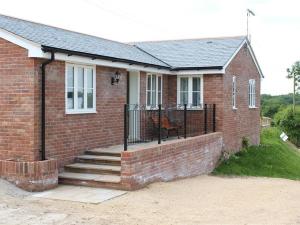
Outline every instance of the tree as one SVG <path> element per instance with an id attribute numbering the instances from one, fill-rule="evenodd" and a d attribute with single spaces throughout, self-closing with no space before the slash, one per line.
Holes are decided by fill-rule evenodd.
<path id="1" fill-rule="evenodd" d="M 295 99 L 295 95 L 300 92 L 300 61 L 296 61 L 292 66 L 292 67 L 287 69 L 288 76 L 286 77 L 289 79 L 293 79 L 293 113 L 295 113 L 295 104 L 296 106 Z"/>

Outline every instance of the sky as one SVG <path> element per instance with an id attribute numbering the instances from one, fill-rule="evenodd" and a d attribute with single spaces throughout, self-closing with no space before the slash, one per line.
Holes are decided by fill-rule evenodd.
<path id="1" fill-rule="evenodd" d="M 286 79 L 286 69 L 292 65 L 295 61 L 300 60 L 300 0 L 147 0 L 46 0 L 0 0 L 0 14 L 3 14 L 80 32 L 122 42 L 157 40 L 165 40 L 210 37 L 246 35 L 246 8 L 251 9 L 256 15 L 249 18 L 249 29 L 253 48 L 265 77 L 262 81 L 262 93 L 275 95 L 284 94 L 292 92 L 292 81 Z"/>

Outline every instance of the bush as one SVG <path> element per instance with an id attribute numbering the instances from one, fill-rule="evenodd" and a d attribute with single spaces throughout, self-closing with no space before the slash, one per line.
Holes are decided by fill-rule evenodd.
<path id="1" fill-rule="evenodd" d="M 290 141 L 294 143 L 295 145 L 300 146 L 300 107 L 297 107 L 296 110 L 295 115 L 293 112 L 291 107 L 287 107 L 287 108 L 278 112 L 275 116 L 275 124 L 281 128 L 289 137 Z"/>
<path id="2" fill-rule="evenodd" d="M 249 140 L 247 137 L 243 137 L 242 140 L 242 148 L 248 148 L 249 146 L 250 141 Z"/>

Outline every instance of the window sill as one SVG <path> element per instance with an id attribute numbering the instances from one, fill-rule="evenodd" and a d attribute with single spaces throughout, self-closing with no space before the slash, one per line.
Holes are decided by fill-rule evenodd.
<path id="1" fill-rule="evenodd" d="M 258 107 L 254 106 L 249 106 L 249 109 L 258 109 Z"/>
<path id="2" fill-rule="evenodd" d="M 69 115 L 84 114 L 95 114 L 98 112 L 95 110 L 89 110 L 87 111 L 66 111 L 65 115 L 66 114 Z"/>
<path id="3" fill-rule="evenodd" d="M 233 108 L 231 109 L 235 111 L 239 109 L 235 107 L 233 107 Z"/>

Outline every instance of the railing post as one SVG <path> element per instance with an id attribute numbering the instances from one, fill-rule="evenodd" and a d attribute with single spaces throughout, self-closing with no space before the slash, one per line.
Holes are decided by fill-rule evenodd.
<path id="1" fill-rule="evenodd" d="M 187 129 L 187 104 L 184 104 L 184 138 L 186 139 L 187 134 L 186 130 L 187 131 L 186 127 Z"/>
<path id="2" fill-rule="evenodd" d="M 161 144 L 161 104 L 159 104 L 158 107 L 158 144 Z"/>
<path id="3" fill-rule="evenodd" d="M 127 128 L 128 124 L 127 119 L 128 105 L 126 104 L 124 104 L 124 151 L 127 151 L 128 145 L 128 141 L 127 137 L 128 127 Z"/>
<path id="4" fill-rule="evenodd" d="M 207 134 L 207 104 L 204 104 L 204 133 Z"/>
<path id="5" fill-rule="evenodd" d="M 213 104 L 213 132 L 216 132 L 216 104 Z"/>

